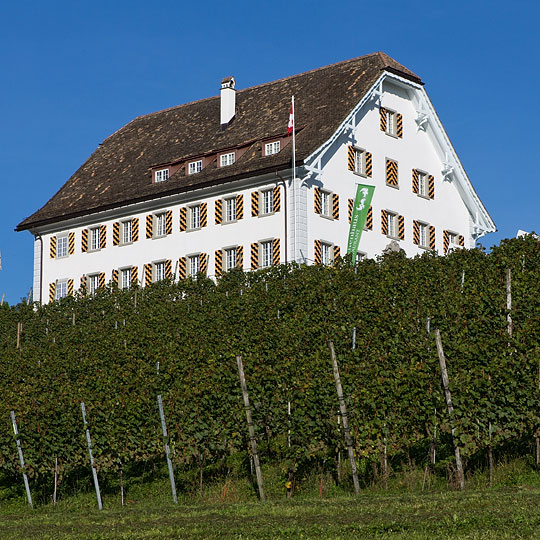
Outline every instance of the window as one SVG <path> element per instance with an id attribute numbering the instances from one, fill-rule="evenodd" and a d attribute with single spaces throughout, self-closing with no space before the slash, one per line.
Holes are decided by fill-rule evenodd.
<path id="1" fill-rule="evenodd" d="M 231 153 L 223 154 L 220 157 L 220 165 L 221 167 L 230 165 L 234 164 L 235 160 L 235 154 L 236 153 L 232 152 Z"/>
<path id="2" fill-rule="evenodd" d="M 90 249 L 93 250 L 98 250 L 101 248 L 100 233 L 100 227 L 98 227 L 90 229 Z"/>
<path id="3" fill-rule="evenodd" d="M 426 173 L 418 172 L 418 195 L 421 196 L 426 197 L 427 195 L 427 177 Z"/>
<path id="4" fill-rule="evenodd" d="M 366 150 L 354 149 L 354 172 L 362 175 L 366 175 Z"/>
<path id="5" fill-rule="evenodd" d="M 454 248 L 459 245 L 458 239 L 458 235 L 454 233 L 450 232 L 448 232 L 448 238 L 449 246 L 450 248 Z"/>
<path id="6" fill-rule="evenodd" d="M 189 275 L 193 276 L 193 277 L 197 275 L 200 271 L 200 255 L 193 255 L 189 257 Z"/>
<path id="7" fill-rule="evenodd" d="M 274 141 L 276 142 L 266 143 L 265 146 L 265 155 L 267 156 L 279 153 L 280 151 L 280 141 Z"/>
<path id="8" fill-rule="evenodd" d="M 201 227 L 201 207 L 200 205 L 196 205 L 189 208 L 189 216 L 190 214 L 189 225 L 190 229 L 197 229 Z"/>
<path id="9" fill-rule="evenodd" d="M 165 236 L 166 234 L 166 213 L 155 214 L 155 235 L 156 237 Z"/>
<path id="10" fill-rule="evenodd" d="M 397 236 L 397 215 L 389 212 L 387 215 L 388 223 L 388 236 L 391 237 L 396 238 Z"/>
<path id="11" fill-rule="evenodd" d="M 230 248 L 225 250 L 226 260 L 226 269 L 227 271 L 232 269 L 236 267 L 237 263 L 237 249 L 235 246 L 234 248 Z"/>
<path id="12" fill-rule="evenodd" d="M 94 274 L 96 275 L 89 275 L 88 278 L 88 286 L 89 292 L 90 294 L 94 294 L 99 287 L 99 274 Z"/>
<path id="13" fill-rule="evenodd" d="M 331 216 L 331 195 L 330 193 L 325 191 L 321 191 L 321 215 L 329 217 Z"/>
<path id="14" fill-rule="evenodd" d="M 131 284 L 131 268 L 124 268 L 126 269 L 121 269 L 120 274 L 120 285 L 122 289 L 126 289 L 130 288 Z"/>
<path id="15" fill-rule="evenodd" d="M 324 243 L 321 243 L 321 262 L 323 265 L 327 265 L 331 264 L 332 260 L 332 245 L 327 243 L 322 242 Z"/>
<path id="16" fill-rule="evenodd" d="M 367 258 L 367 254 L 364 252 L 362 252 L 358 251 L 356 257 L 356 261 L 357 263 L 366 259 Z"/>
<path id="17" fill-rule="evenodd" d="M 232 198 L 229 198 L 225 200 L 225 211 L 226 209 L 225 215 L 225 219 L 227 222 L 231 222 L 236 220 L 237 218 L 236 205 L 236 197 Z"/>
<path id="18" fill-rule="evenodd" d="M 58 300 L 67 296 L 67 281 L 58 281 L 56 285 L 56 300 Z"/>
<path id="19" fill-rule="evenodd" d="M 262 192 L 263 199 L 262 212 L 264 214 L 269 214 L 273 213 L 274 209 L 274 207 L 273 190 L 267 190 Z"/>
<path id="20" fill-rule="evenodd" d="M 68 237 L 66 236 L 61 236 L 57 238 L 57 249 L 56 258 L 66 257 L 68 254 Z"/>
<path id="21" fill-rule="evenodd" d="M 260 252 L 261 254 L 260 267 L 264 268 L 272 266 L 273 246 L 273 241 L 265 241 L 260 244 L 261 248 Z"/>
<path id="22" fill-rule="evenodd" d="M 154 264 L 154 281 L 160 281 L 164 279 L 165 277 L 165 263 L 163 260 L 162 262 L 158 262 Z"/>
<path id="23" fill-rule="evenodd" d="M 397 133 L 396 112 L 387 109 L 385 110 L 386 118 L 386 133 L 392 135 L 397 136 Z"/>
<path id="24" fill-rule="evenodd" d="M 202 160 L 200 160 L 189 163 L 188 168 L 188 174 L 194 174 L 198 173 L 202 171 Z"/>
<path id="25" fill-rule="evenodd" d="M 419 246 L 423 247 L 427 247 L 428 245 L 427 230 L 428 226 L 427 225 L 423 223 L 419 223 L 418 225 L 419 237 Z"/>
<path id="26" fill-rule="evenodd" d="M 122 231 L 122 243 L 124 244 L 128 244 L 132 242 L 133 238 L 133 231 L 132 220 L 130 220 L 121 223 Z"/>
<path id="27" fill-rule="evenodd" d="M 168 180 L 169 176 L 169 169 L 167 168 L 168 169 L 157 170 L 155 173 L 155 183 L 162 182 Z"/>

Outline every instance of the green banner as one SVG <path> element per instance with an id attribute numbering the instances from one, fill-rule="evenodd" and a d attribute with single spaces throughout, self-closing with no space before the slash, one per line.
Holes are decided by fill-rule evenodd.
<path id="1" fill-rule="evenodd" d="M 371 186 L 358 184 L 356 196 L 353 207 L 350 227 L 347 248 L 347 254 L 353 254 L 351 262 L 353 266 L 355 263 L 361 236 L 365 224 L 375 187 Z"/>

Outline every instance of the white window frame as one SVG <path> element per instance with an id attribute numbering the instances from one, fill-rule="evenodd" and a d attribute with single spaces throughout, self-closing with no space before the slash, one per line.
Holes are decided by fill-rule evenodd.
<path id="1" fill-rule="evenodd" d="M 68 295 L 67 290 L 68 283 L 67 280 L 60 280 L 56 282 L 55 295 L 55 299 L 58 300 L 67 296 Z"/>
<path id="2" fill-rule="evenodd" d="M 238 259 L 237 258 L 237 247 L 235 246 L 236 247 L 226 248 L 224 249 L 225 255 L 225 267 L 226 271 L 229 271 L 235 268 L 236 268 Z"/>
<path id="3" fill-rule="evenodd" d="M 164 181 L 168 180 L 169 176 L 169 168 L 165 168 L 165 169 L 156 170 L 155 173 L 155 183 L 163 182 Z"/>
<path id="4" fill-rule="evenodd" d="M 154 272 L 153 273 L 154 280 L 152 281 L 156 282 L 164 280 L 166 276 L 165 261 L 156 261 L 158 262 L 154 262 L 153 267 Z"/>
<path id="5" fill-rule="evenodd" d="M 398 216 L 396 213 L 388 211 L 387 214 L 387 236 L 394 239 L 398 239 Z"/>
<path id="6" fill-rule="evenodd" d="M 261 215 L 269 215 L 274 213 L 274 193 L 273 189 L 268 189 L 260 192 L 261 196 L 262 196 Z"/>
<path id="7" fill-rule="evenodd" d="M 154 215 L 154 229 L 155 233 L 153 237 L 158 238 L 166 236 L 166 212 L 162 212 Z"/>
<path id="8" fill-rule="evenodd" d="M 188 256 L 188 263 L 187 267 L 188 275 L 192 277 L 196 277 L 196 276 L 200 271 L 200 267 L 201 257 L 200 253 L 198 254 L 193 254 Z"/>
<path id="9" fill-rule="evenodd" d="M 90 228 L 89 234 L 90 238 L 90 247 L 89 251 L 99 251 L 101 248 L 101 226 Z"/>
<path id="10" fill-rule="evenodd" d="M 225 205 L 224 222 L 235 222 L 237 219 L 237 201 L 236 196 L 232 197 L 229 197 L 224 200 Z"/>
<path id="11" fill-rule="evenodd" d="M 418 222 L 418 224 L 419 230 L 418 228 L 419 236 L 419 247 L 425 248 L 428 249 L 429 247 L 429 231 L 428 229 L 429 225 L 423 222 Z"/>
<path id="12" fill-rule="evenodd" d="M 57 243 L 56 258 L 64 258 L 68 256 L 69 254 L 69 242 L 68 235 L 60 235 L 62 236 L 57 236 Z"/>
<path id="13" fill-rule="evenodd" d="M 386 119 L 386 129 L 385 133 L 392 136 L 397 136 L 397 112 L 389 109 L 385 109 Z"/>
<path id="14" fill-rule="evenodd" d="M 428 175 L 425 173 L 421 171 L 417 171 L 418 181 L 418 196 L 427 198 L 428 187 L 427 184 L 427 179 Z"/>
<path id="15" fill-rule="evenodd" d="M 265 144 L 265 155 L 268 156 L 276 154 L 280 152 L 280 140 L 271 142 Z"/>
<path id="16" fill-rule="evenodd" d="M 354 172 L 362 176 L 366 176 L 366 150 L 358 148 L 354 148 Z"/>
<path id="17" fill-rule="evenodd" d="M 327 266 L 331 264 L 333 260 L 333 251 L 334 245 L 330 243 L 326 242 L 321 242 L 321 264 Z"/>
<path id="18" fill-rule="evenodd" d="M 121 222 L 121 244 L 124 245 L 131 244 L 133 241 L 133 220 L 128 220 Z"/>
<path id="19" fill-rule="evenodd" d="M 94 295 L 95 293 L 99 288 L 99 274 L 91 274 L 87 276 L 88 288 L 88 290 L 89 294 Z"/>
<path id="20" fill-rule="evenodd" d="M 196 174 L 202 171 L 202 160 L 195 160 L 197 161 L 190 162 L 188 165 L 188 175 Z"/>
<path id="21" fill-rule="evenodd" d="M 273 260 L 273 240 L 268 240 L 259 242 L 259 251 L 260 255 L 259 259 L 259 268 L 267 268 L 272 266 Z"/>
<path id="22" fill-rule="evenodd" d="M 325 190 L 321 190 L 321 215 L 325 217 L 332 218 L 332 192 L 327 191 Z"/>
<path id="23" fill-rule="evenodd" d="M 199 204 L 188 207 L 189 211 L 189 230 L 197 230 L 201 228 L 201 204 Z"/>
<path id="24" fill-rule="evenodd" d="M 220 159 L 220 167 L 230 166 L 231 165 L 235 163 L 235 152 L 228 152 L 230 153 L 221 154 Z"/>
<path id="25" fill-rule="evenodd" d="M 119 278 L 119 284 L 121 289 L 129 289 L 131 286 L 131 281 L 132 269 L 133 268 L 129 267 L 127 268 L 123 268 L 119 270 L 120 275 Z M 126 280 L 126 276 L 127 278 L 127 283 Z"/>

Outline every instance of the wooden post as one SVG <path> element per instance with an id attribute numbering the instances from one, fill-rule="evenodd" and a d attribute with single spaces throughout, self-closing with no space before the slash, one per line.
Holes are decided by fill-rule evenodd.
<path id="1" fill-rule="evenodd" d="M 439 329 L 435 328 L 435 334 L 436 344 L 438 353 L 441 371 L 443 385 L 445 396 L 451 427 L 451 431 L 454 447 L 455 455 L 459 486 L 461 490 L 465 490 L 465 484 L 463 468 L 459 449 L 455 435 L 455 429 L 453 417 L 453 407 L 449 385 L 449 381 L 440 333 Z"/>
<path id="2" fill-rule="evenodd" d="M 81 402 L 81 408 L 84 426 L 85 427 L 87 444 L 91 467 L 95 488 L 97 501 L 99 510 L 102 510 L 102 502 L 99 485 L 97 473 L 94 463 L 94 460 L 91 448 L 91 442 L 90 433 L 88 428 L 88 424 L 86 418 L 86 411 L 84 402 Z"/>
<path id="3" fill-rule="evenodd" d="M 57 495 L 58 475 L 58 459 L 56 456 L 55 461 L 54 482 L 53 502 L 53 506 L 55 506 L 57 501 Z"/>
<path id="4" fill-rule="evenodd" d="M 511 315 L 512 304 L 511 289 L 511 269 L 507 268 L 506 271 L 506 304 L 507 312 L 507 330 L 510 337 L 512 337 L 513 329 L 513 323 Z"/>
<path id="5" fill-rule="evenodd" d="M 18 428 L 14 411 L 11 411 L 11 418 L 16 441 L 17 448 L 21 467 L 23 476 L 23 480 L 27 496 L 28 503 L 32 509 L 33 505 L 27 474 L 26 473 L 26 468 L 20 441 L 19 436 Z"/>
<path id="6" fill-rule="evenodd" d="M 255 469 L 260 499 L 261 501 L 265 501 L 265 497 L 262 474 L 257 449 L 257 444 L 255 436 L 254 426 L 252 421 L 250 405 L 243 367 L 242 356 L 238 355 L 236 358 L 243 397 L 247 420 L 249 434 Z"/>
<path id="7" fill-rule="evenodd" d="M 492 487 L 493 481 L 493 462 L 492 441 L 492 426 L 490 421 L 489 424 L 489 440 L 488 451 L 489 473 L 489 487 Z"/>
<path id="8" fill-rule="evenodd" d="M 360 494 L 360 489 L 359 485 L 356 465 L 352 440 L 348 423 L 348 418 L 346 406 L 343 395 L 336 355 L 335 352 L 333 342 L 329 341 L 328 343 L 331 357 L 338 398 L 343 425 L 344 435 L 350 461 L 354 488 L 356 494 Z"/>
<path id="9" fill-rule="evenodd" d="M 20 340 L 23 326 L 21 322 L 18 322 L 17 325 L 17 344 L 16 348 L 19 349 L 20 349 Z"/>
<path id="10" fill-rule="evenodd" d="M 168 469 L 171 487 L 172 498 L 174 503 L 177 504 L 177 496 L 174 475 L 173 471 L 172 462 L 170 458 L 170 449 L 168 443 L 169 439 L 165 419 L 161 395 L 157 395 L 157 399 L 159 412 L 166 455 Z"/>

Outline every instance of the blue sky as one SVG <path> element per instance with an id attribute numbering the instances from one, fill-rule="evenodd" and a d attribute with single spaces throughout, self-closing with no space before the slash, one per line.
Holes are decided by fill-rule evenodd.
<path id="1" fill-rule="evenodd" d="M 437 111 L 479 195 L 499 228 L 482 242 L 488 247 L 516 234 L 517 229 L 540 231 L 539 203 L 540 181 L 536 164 L 540 115 L 538 104 L 540 40 L 538 26 L 539 2 L 487 2 L 458 0 L 451 3 L 383 0 L 376 2 L 244 2 L 112 1 L 74 2 L 54 1 L 46 2 L 2 2 L 0 6 L 0 172 L 1 177 L 0 246 L 3 268 L 0 272 L 0 299 L 5 292 L 8 303 L 17 303 L 32 285 L 33 245 L 31 233 L 14 233 L 15 225 L 43 205 L 95 149 L 102 140 L 136 116 L 216 94 L 222 77 L 233 74 L 240 89 L 375 51 L 382 50 L 421 76 Z"/>

